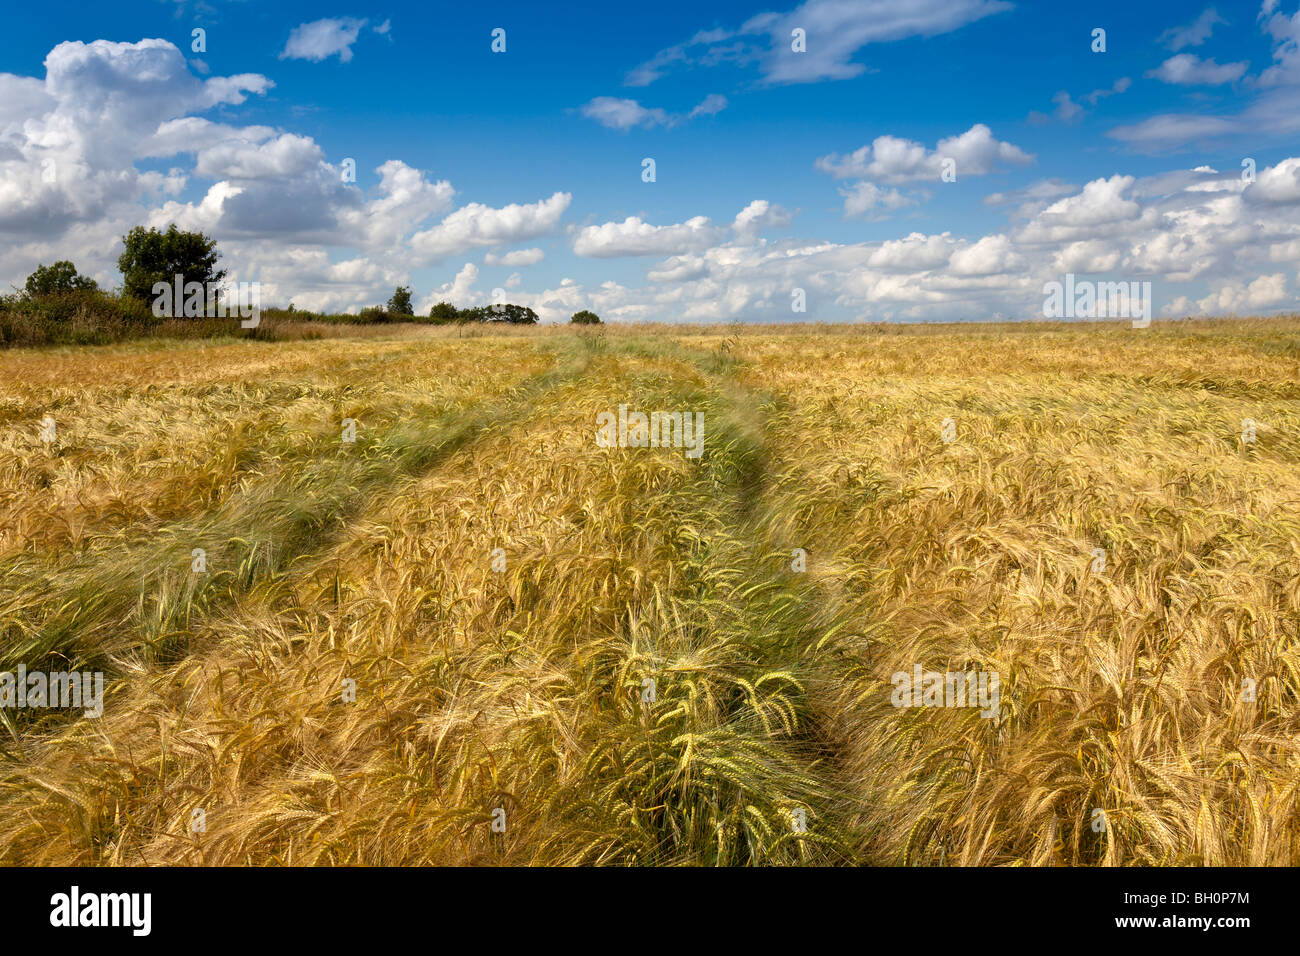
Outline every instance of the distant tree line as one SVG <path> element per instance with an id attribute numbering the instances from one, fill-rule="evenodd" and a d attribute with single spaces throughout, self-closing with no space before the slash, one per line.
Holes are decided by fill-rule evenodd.
<path id="1" fill-rule="evenodd" d="M 200 232 L 187 232 L 172 224 L 165 230 L 137 226 L 122 237 L 124 249 L 117 263 L 123 276 L 120 299 L 149 303 L 156 282 L 171 283 L 177 274 L 187 282 L 219 283 L 227 274 L 217 266 L 220 257 L 215 240 Z M 86 294 L 103 296 L 93 280 L 79 274 L 73 262 L 61 260 L 50 266 L 40 264 L 27 279 L 22 294 L 30 301 Z M 459 323 L 503 323 L 517 325 L 538 324 L 539 316 L 531 307 L 508 303 L 457 309 L 451 302 L 441 301 L 431 307 L 427 320 L 436 324 Z M 416 317 L 410 286 L 398 286 L 385 306 L 363 308 L 355 320 L 363 323 L 376 322 L 426 321 Z M 601 324 L 600 318 L 591 311 L 583 310 L 572 315 L 571 324 Z M 285 314 L 294 314 L 292 303 Z M 329 318 L 311 313 L 316 318 Z"/>
<path id="2" fill-rule="evenodd" d="M 499 304 L 461 309 L 446 301 L 440 301 L 431 308 L 428 318 L 436 324 L 479 322 L 487 323 L 496 322 L 524 325 L 537 323 L 540 317 L 532 308 L 513 304 Z M 412 321 L 416 320 L 411 302 L 411 291 L 409 287 L 397 287 L 385 310 L 377 308 L 362 311 L 363 317 L 370 313 L 383 314 L 396 318 L 407 317 Z M 583 310 L 572 315 L 570 324 L 602 325 L 602 320 L 594 312 Z"/>
<path id="3" fill-rule="evenodd" d="M 536 324 L 539 320 L 539 316 L 532 308 L 513 304 L 499 304 L 495 305 L 457 310 L 456 322 L 505 322 L 511 324 Z"/>
<path id="4" fill-rule="evenodd" d="M 504 303 L 487 306 L 460 309 L 444 301 L 436 304 L 431 308 L 428 320 L 435 324 L 482 322 L 501 322 L 520 325 L 535 324 L 539 321 L 539 316 L 532 308 L 515 304 Z M 385 307 L 376 306 L 361 310 L 359 317 L 363 322 L 406 321 L 425 321 L 415 315 L 410 287 L 398 287 Z"/>

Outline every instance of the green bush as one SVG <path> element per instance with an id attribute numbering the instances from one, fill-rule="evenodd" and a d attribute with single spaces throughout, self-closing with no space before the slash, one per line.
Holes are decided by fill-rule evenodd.
<path id="1" fill-rule="evenodd" d="M 263 308 L 261 312 L 262 322 L 265 323 L 269 320 L 277 322 L 338 322 L 345 319 L 355 321 L 356 316 L 334 316 L 297 309 L 291 305 L 287 308 Z"/>
<path id="2" fill-rule="evenodd" d="M 571 324 L 589 325 L 602 324 L 601 320 L 597 314 L 587 310 L 583 310 L 573 314 L 570 320 Z"/>
<path id="3" fill-rule="evenodd" d="M 153 316 L 148 306 L 137 300 L 109 295 L 97 290 L 82 290 L 35 297 L 16 296 L 0 297 L 0 347 L 64 344 L 104 344 L 145 335 L 156 329 L 160 321 Z"/>

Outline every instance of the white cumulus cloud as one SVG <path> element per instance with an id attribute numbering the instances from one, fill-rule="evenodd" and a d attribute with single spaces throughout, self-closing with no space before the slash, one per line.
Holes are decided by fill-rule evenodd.
<path id="1" fill-rule="evenodd" d="M 367 20 L 348 17 L 323 19 L 299 25 L 292 30 L 285 47 L 280 55 L 280 59 L 301 59 L 318 63 L 336 54 L 343 63 L 351 61 L 353 55 L 352 48 Z"/>

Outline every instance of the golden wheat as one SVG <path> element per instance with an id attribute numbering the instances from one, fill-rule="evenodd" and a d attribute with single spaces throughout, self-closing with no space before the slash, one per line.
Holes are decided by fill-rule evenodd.
<path id="1" fill-rule="evenodd" d="M 0 861 L 41 864 L 1230 864 L 1300 863 L 1300 474 L 1300 320 L 1161 323 L 1142 331 L 1104 324 L 911 327 L 456 329 L 272 343 L 172 340 L 0 353 L 0 668 L 102 668 L 108 677 L 103 717 L 0 710 L 7 731 L 0 773 Z M 694 461 L 675 448 L 598 448 L 595 415 L 619 407 L 702 411 L 705 455 Z M 890 676 L 916 667 L 1001 675 L 999 717 L 952 707 L 895 708 Z M 37 423 L 54 418 L 57 439 L 42 443 Z M 358 422 L 355 444 L 340 439 L 345 417 Z M 191 571 L 192 549 L 206 551 L 206 572 Z"/>

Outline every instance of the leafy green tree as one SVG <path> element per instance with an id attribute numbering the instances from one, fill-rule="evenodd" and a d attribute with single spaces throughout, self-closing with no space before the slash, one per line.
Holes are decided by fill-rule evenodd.
<path id="1" fill-rule="evenodd" d="M 28 297 L 36 297 L 63 293 L 96 290 L 98 286 L 93 280 L 78 273 L 74 264 L 70 261 L 60 260 L 49 266 L 39 264 L 34 272 L 26 278 L 25 292 Z"/>
<path id="2" fill-rule="evenodd" d="M 573 314 L 570 320 L 571 324 L 581 324 L 585 325 L 602 324 L 601 319 L 593 312 L 587 310 L 583 310 Z"/>
<path id="3" fill-rule="evenodd" d="M 411 299 L 411 287 L 398 287 L 388 302 L 387 311 L 395 315 L 414 316 L 414 311 Z"/>
<path id="4" fill-rule="evenodd" d="M 226 276 L 225 270 L 215 269 L 220 253 L 216 251 L 216 241 L 201 233 L 181 231 L 172 223 L 165 232 L 153 228 L 135 227 L 122 239 L 125 247 L 117 263 L 124 278 L 123 295 L 147 301 L 152 297 L 155 282 L 173 283 L 176 275 L 183 276 L 183 282 L 220 283 Z"/>
<path id="5" fill-rule="evenodd" d="M 513 304 L 499 303 L 491 306 L 480 307 L 461 311 L 460 316 L 462 320 L 485 322 L 504 322 L 512 324 L 536 324 L 540 318 L 532 308 Z"/>
<path id="6" fill-rule="evenodd" d="M 430 318 L 437 323 L 446 323 L 456 321 L 460 314 L 456 307 L 450 303 L 445 301 L 436 303 L 430 311 Z"/>

